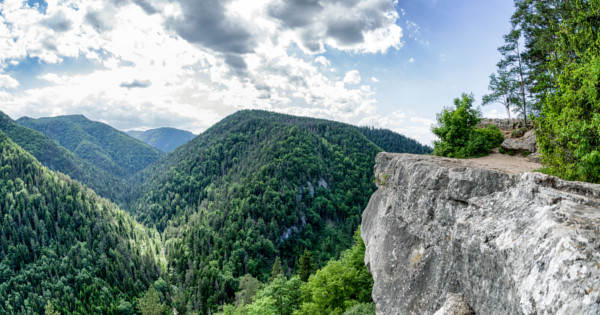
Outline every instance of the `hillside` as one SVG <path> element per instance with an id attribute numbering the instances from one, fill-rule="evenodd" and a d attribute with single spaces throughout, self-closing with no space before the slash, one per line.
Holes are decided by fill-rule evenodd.
<path id="1" fill-rule="evenodd" d="M 359 224 L 362 211 L 375 187 L 373 175 L 374 157 L 381 149 L 366 138 L 357 127 L 332 121 L 291 116 L 261 111 L 240 111 L 224 119 L 165 158 L 137 175 L 135 180 L 143 183 L 134 191 L 130 209 L 139 221 L 164 231 L 172 279 L 176 279 L 193 307 L 189 310 L 214 311 L 219 304 L 230 301 L 236 291 L 238 278 L 248 273 L 262 280 L 267 278 L 276 257 L 280 257 L 285 270 L 295 270 L 298 258 L 304 249 L 312 250 L 318 265 L 338 256 L 340 252 L 350 247 L 353 232 Z"/>
<path id="2" fill-rule="evenodd" d="M 417 141 L 395 132 L 388 129 L 377 128 L 364 126 L 358 128 L 365 137 L 383 149 L 383 151 L 395 153 L 404 153 L 427 154 L 432 152 L 432 148 L 421 144 Z"/>
<path id="3" fill-rule="evenodd" d="M 0 111 L 0 130 L 18 145 L 34 156 L 45 166 L 52 170 L 61 172 L 80 182 L 85 184 L 103 197 L 108 198 L 116 202 L 123 199 L 123 193 L 124 181 L 84 160 L 71 152 L 43 134 L 37 131 L 17 124 L 9 117 Z"/>
<path id="4" fill-rule="evenodd" d="M 138 140 L 134 139 L 122 132 L 106 124 L 90 120 L 81 115 L 70 115 L 35 119 L 26 117 L 19 118 L 16 123 L 41 132 L 53 139 L 79 157 L 116 176 L 126 178 L 139 171 L 160 158 L 164 154 L 158 150 Z"/>
<path id="5" fill-rule="evenodd" d="M 16 313 L 41 314 L 47 304 L 64 314 L 116 313 L 120 304 L 126 305 L 145 292 L 146 287 L 159 277 L 159 237 L 157 233 L 142 227 L 114 205 L 78 183 L 59 173 L 55 173 L 42 166 L 35 158 L 15 144 L 4 133 L 0 132 L 0 220 L 0 313 L 12 314 Z"/>
<path id="6" fill-rule="evenodd" d="M 151 130 L 141 131 L 132 130 L 125 133 L 143 142 L 166 153 L 170 153 L 178 147 L 184 144 L 196 136 L 188 131 L 164 127 L 165 128 L 149 129 Z"/>

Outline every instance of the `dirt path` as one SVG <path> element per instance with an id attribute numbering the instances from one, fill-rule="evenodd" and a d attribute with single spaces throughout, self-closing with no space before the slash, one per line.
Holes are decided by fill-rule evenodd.
<path id="1" fill-rule="evenodd" d="M 478 158 L 468 160 L 472 162 L 476 165 L 480 165 L 485 168 L 497 170 L 513 174 L 516 174 L 526 172 L 530 172 L 542 168 L 542 165 L 539 163 L 535 163 L 519 155 L 511 156 L 507 154 L 494 153 L 490 154 L 490 155 Z"/>

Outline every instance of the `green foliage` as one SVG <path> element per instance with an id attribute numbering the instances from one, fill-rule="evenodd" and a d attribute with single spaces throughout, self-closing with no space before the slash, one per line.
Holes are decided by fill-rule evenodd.
<path id="1" fill-rule="evenodd" d="M 60 315 L 60 313 L 56 311 L 53 305 L 52 305 L 49 300 L 45 306 L 44 310 L 44 314 L 46 315 Z"/>
<path id="2" fill-rule="evenodd" d="M 550 67 L 557 75 L 556 89 L 547 94 L 536 130 L 536 134 L 546 172 L 568 179 L 600 183 L 600 99 L 598 86 L 600 86 L 600 35 L 598 31 L 600 11 L 600 1 L 572 1 L 573 6 L 560 28 L 556 57 Z"/>
<path id="3" fill-rule="evenodd" d="M 115 313 L 122 298 L 130 300 L 142 292 L 160 273 L 156 248 L 160 245 L 157 233 L 143 228 L 134 222 L 128 215 L 80 184 L 59 173 L 52 173 L 0 131 L 0 244 L 0 314 L 40 313 L 53 311 L 70 314 Z"/>
<path id="4" fill-rule="evenodd" d="M 127 134 L 147 144 L 164 152 L 169 153 L 173 151 L 178 147 L 184 144 L 193 138 L 195 135 L 190 132 L 173 128 L 158 128 L 144 131 L 145 132 L 137 131 L 128 131 Z"/>
<path id="5" fill-rule="evenodd" d="M 281 261 L 279 257 L 276 257 L 275 261 L 272 268 L 271 275 L 269 278 L 269 282 L 272 282 L 278 276 L 283 274 L 281 265 Z"/>
<path id="6" fill-rule="evenodd" d="M 374 143 L 386 152 L 401 153 L 428 154 L 432 152 L 432 148 L 421 144 L 415 140 L 387 129 L 368 127 L 359 127 L 359 131 Z"/>
<path id="7" fill-rule="evenodd" d="M 492 148 L 499 146 L 503 140 L 503 136 L 499 129 L 495 126 L 491 125 L 486 128 L 480 129 L 476 128 L 481 118 L 481 114 L 479 110 L 473 108 L 473 103 L 474 99 L 472 95 L 462 94 L 461 98 L 454 99 L 455 109 L 445 108 L 441 113 L 437 115 L 437 125 L 432 128 L 432 132 L 441 139 L 438 141 L 434 141 L 434 155 L 458 158 L 465 158 L 482 156 L 488 154 Z"/>
<path id="8" fill-rule="evenodd" d="M 219 305 L 232 302 L 238 288 L 240 276 L 250 274 L 263 282 L 269 279 L 276 257 L 280 257 L 282 270 L 298 270 L 297 260 L 306 248 L 313 253 L 315 267 L 324 265 L 328 260 L 338 257 L 342 251 L 350 247 L 352 231 L 356 229 L 361 219 L 361 214 L 375 188 L 373 175 L 374 157 L 381 150 L 353 126 L 329 121 L 296 117 L 260 111 L 243 111 L 226 118 L 155 165 L 139 174 L 134 180 L 142 183 L 136 190 L 131 208 L 139 220 L 164 232 L 172 282 L 177 283 L 185 294 L 187 311 L 214 312 Z"/>
<path id="9" fill-rule="evenodd" d="M 491 93 L 483 96 L 482 101 L 482 105 L 486 105 L 494 103 L 498 103 L 504 106 L 507 112 L 508 118 L 510 118 L 511 109 L 520 108 L 520 103 L 521 99 L 519 94 L 520 86 L 519 82 L 515 79 L 516 72 L 514 70 L 517 68 L 508 68 L 509 65 L 505 62 L 497 64 L 498 69 L 496 73 L 490 75 L 490 82 L 488 88 Z"/>
<path id="10" fill-rule="evenodd" d="M 150 286 L 142 298 L 138 298 L 138 304 L 142 314 L 145 315 L 160 315 L 165 313 L 166 307 L 160 300 L 159 293 L 155 290 L 154 286 Z"/>
<path id="11" fill-rule="evenodd" d="M 373 280 L 364 263 L 365 246 L 360 237 L 360 230 L 357 230 L 354 236 L 355 245 L 350 249 L 344 252 L 339 260 L 333 260 L 309 278 L 309 282 L 303 282 L 298 275 L 288 280 L 281 274 L 256 294 L 252 299 L 253 303 L 234 306 L 230 305 L 224 306 L 221 314 L 241 315 L 260 314 L 282 314 L 286 315 L 313 314 L 375 314 L 375 308 L 371 298 Z"/>
<path id="12" fill-rule="evenodd" d="M 343 253 L 352 243 L 352 233 L 359 224 L 362 212 L 375 188 L 373 175 L 374 157 L 381 150 L 354 126 L 322 120 L 296 117 L 259 111 L 242 111 L 225 119 L 173 153 L 129 180 L 128 185 L 111 187 L 132 194 L 120 197 L 137 217 L 150 227 L 142 227 L 114 205 L 68 177 L 49 171 L 0 132 L 0 253 L 0 313 L 43 313 L 48 304 L 60 313 L 78 314 L 103 313 L 131 314 L 175 311 L 180 314 L 205 314 L 219 309 L 232 314 L 293 314 L 305 302 L 318 308 L 324 305 L 312 293 L 311 272 L 342 255 L 339 261 L 313 277 L 332 290 L 340 289 L 339 283 L 352 286 L 352 295 L 336 294 L 335 303 L 347 297 L 347 301 L 333 307 L 340 313 L 356 304 L 370 301 L 370 282 L 361 258 L 355 259 L 351 251 Z M 15 124 L 7 117 L 0 123 L 33 152 L 61 152 L 104 176 L 105 172 L 84 161 L 39 132 Z M 96 150 L 95 157 L 113 158 L 101 144 L 84 139 L 79 142 L 79 151 Z M 39 151 L 38 141 L 50 144 L 59 151 Z M 288 280 L 285 276 L 297 273 L 307 282 L 295 276 Z"/>
<path id="13" fill-rule="evenodd" d="M 354 235 L 355 244 L 351 249 L 343 253 L 342 257 L 338 260 L 328 262 L 326 266 L 310 277 L 308 282 L 302 286 L 302 303 L 299 310 L 293 314 L 342 314 L 355 305 L 361 303 L 368 303 L 372 302 L 371 295 L 373 280 L 364 263 L 365 246 L 360 236 L 360 229 Z"/>
<path id="14" fill-rule="evenodd" d="M 346 311 L 343 315 L 375 315 L 376 311 L 376 309 L 375 304 L 371 302 L 372 303 L 363 303 L 357 304 L 351 308 Z"/>
<path id="15" fill-rule="evenodd" d="M 311 251 L 305 249 L 302 255 L 300 256 L 298 266 L 299 264 L 298 270 L 298 274 L 300 278 L 303 282 L 307 282 L 309 278 L 313 271 L 313 256 Z"/>
<path id="16" fill-rule="evenodd" d="M 236 294 L 236 306 L 240 307 L 252 303 L 252 299 L 261 287 L 261 283 L 255 278 L 248 274 L 247 274 L 240 279 L 239 290 Z"/>
<path id="17" fill-rule="evenodd" d="M 90 120 L 80 115 L 62 116 L 34 119 L 26 117 L 16 120 L 18 124 L 34 129 L 57 141 L 61 145 L 85 160 L 105 171 L 120 178 L 126 178 L 139 171 L 160 158 L 163 154 L 156 149 L 138 140 L 133 139 L 124 133 L 106 124 Z"/>

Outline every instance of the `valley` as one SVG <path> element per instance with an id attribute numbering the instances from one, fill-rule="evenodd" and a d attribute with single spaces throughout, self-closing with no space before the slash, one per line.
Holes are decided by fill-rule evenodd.
<path id="1" fill-rule="evenodd" d="M 148 305 L 180 313 L 242 312 L 258 305 L 240 302 L 239 295 L 250 281 L 266 302 L 272 300 L 278 285 L 289 288 L 287 306 L 272 306 L 285 313 L 314 311 L 320 307 L 336 307 L 341 312 L 352 307 L 369 308 L 372 280 L 361 261 L 365 251 L 359 236 L 354 238 L 355 248 L 349 252 L 363 210 L 375 188 L 373 175 L 374 157 L 383 147 L 417 153 L 428 152 L 429 148 L 393 132 L 353 126 L 337 122 L 251 110 L 233 114 L 167 155 L 107 125 L 91 121 L 81 116 L 13 120 L 3 115 L 3 175 L 2 210 L 3 222 L 0 267 L 2 277 L 0 311 L 18 313 L 39 312 L 49 307 L 61 313 L 88 313 L 94 310 L 111 313 L 141 310 Z M 328 281 L 334 270 L 366 275 L 343 280 L 364 293 L 341 296 L 337 303 L 312 300 L 310 291 L 321 288 L 314 281 Z M 297 276 L 302 268 L 305 275 L 322 274 L 319 278 Z M 91 188 L 97 187 L 102 199 Z"/>

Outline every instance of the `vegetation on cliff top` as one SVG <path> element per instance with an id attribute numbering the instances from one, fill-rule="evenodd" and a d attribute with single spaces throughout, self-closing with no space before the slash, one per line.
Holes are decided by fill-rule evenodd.
<path id="1" fill-rule="evenodd" d="M 434 155 L 458 158 L 466 158 L 483 156 L 489 154 L 492 148 L 498 147 L 503 142 L 503 136 L 498 127 L 491 125 L 485 128 L 476 128 L 481 119 L 481 112 L 477 109 L 473 108 L 474 95 L 462 94 L 462 97 L 454 99 L 454 108 L 445 108 L 442 112 L 437 115 L 437 124 L 432 128 L 432 132 L 441 139 L 438 141 L 434 141 Z"/>

